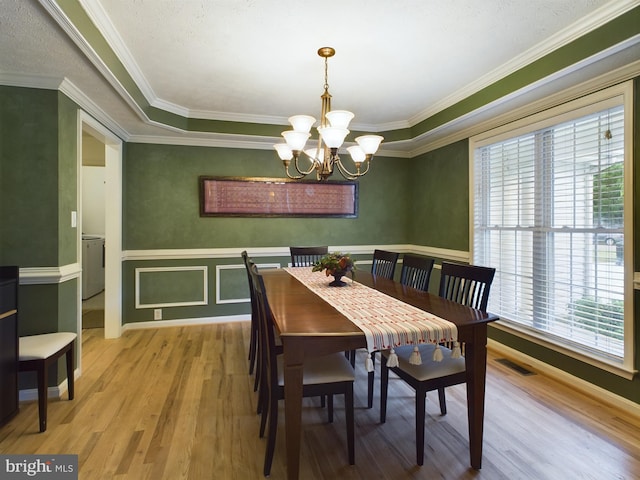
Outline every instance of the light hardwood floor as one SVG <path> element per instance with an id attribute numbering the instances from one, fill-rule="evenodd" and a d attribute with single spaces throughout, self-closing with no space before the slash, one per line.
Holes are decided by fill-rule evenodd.
<path id="1" fill-rule="evenodd" d="M 0 453 L 23 454 L 79 454 L 79 478 L 84 480 L 105 479 L 156 480 L 261 479 L 265 440 L 258 438 L 259 420 L 252 380 L 247 373 L 248 322 L 228 324 L 128 331 L 119 339 L 104 341 L 102 328 L 83 331 L 83 373 L 76 383 L 76 400 L 56 399 L 49 402 L 48 431 L 39 434 L 36 403 L 23 403 L 18 417 L 0 429 Z M 301 479 L 539 479 L 631 479 L 640 477 L 640 426 L 638 421 L 541 375 L 524 376 L 490 358 L 488 364 L 483 467 L 479 472 L 469 469 L 464 385 L 448 388 L 448 415 L 440 416 L 435 391 L 428 394 L 425 466 L 415 466 L 413 392 L 398 379 L 391 380 L 387 424 L 379 425 L 378 396 L 372 409 L 366 409 L 367 384 L 363 358 L 358 358 L 356 388 L 356 466 L 348 466 L 342 400 L 336 398 L 336 417 L 333 425 L 326 424 L 326 410 L 320 408 L 316 399 L 305 399 L 303 419 Z M 271 479 L 285 479 L 283 415 L 280 415 L 277 444 Z M 376 374 L 376 395 L 380 391 Z"/>

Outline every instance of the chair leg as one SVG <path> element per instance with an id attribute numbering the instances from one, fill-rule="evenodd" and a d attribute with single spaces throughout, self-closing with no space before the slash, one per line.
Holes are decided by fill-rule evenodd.
<path id="1" fill-rule="evenodd" d="M 426 392 L 423 390 L 416 390 L 415 414 L 416 418 L 416 460 L 418 465 L 422 466 L 424 462 L 424 452 L 425 430 L 425 410 Z"/>
<path id="2" fill-rule="evenodd" d="M 353 383 L 350 382 L 345 393 L 345 401 L 347 432 L 348 456 L 349 464 L 354 466 L 355 462 L 354 431 L 354 402 Z"/>
<path id="3" fill-rule="evenodd" d="M 38 403 L 39 413 L 39 432 L 45 432 L 47 428 L 47 404 L 48 400 L 47 377 L 47 373 L 48 369 L 46 367 L 45 361 L 38 362 L 36 373 L 37 375 Z"/>
<path id="4" fill-rule="evenodd" d="M 368 408 L 372 408 L 373 404 L 374 386 L 374 372 L 373 370 L 370 372 L 368 372 L 368 395 L 367 402 Z M 371 353 L 372 366 L 375 368 L 375 352 Z"/>
<path id="5" fill-rule="evenodd" d="M 270 397 L 268 408 L 269 414 L 269 420 L 267 440 L 267 444 L 265 453 L 264 468 L 263 472 L 265 477 L 269 477 L 274 454 L 278 420 L 278 401 L 273 394 Z"/>
<path id="6" fill-rule="evenodd" d="M 381 364 L 380 371 L 381 369 L 380 392 L 380 422 L 385 424 L 386 420 L 387 401 L 388 387 L 389 371 L 387 367 L 387 363 L 386 359 L 383 355 L 381 358 Z"/>
<path id="7" fill-rule="evenodd" d="M 345 356 L 350 362 L 352 367 L 355 368 L 356 350 L 351 350 L 349 351 L 345 351 Z"/>
<path id="8" fill-rule="evenodd" d="M 259 412 L 257 412 L 261 415 L 259 435 L 260 438 L 264 437 L 265 428 L 267 423 L 267 420 L 271 406 L 269 403 L 270 402 L 269 389 L 265 385 L 261 384 L 259 390 L 259 400 L 258 398 Z"/>
<path id="9" fill-rule="evenodd" d="M 442 388 L 438 388 L 439 406 L 440 404 L 441 415 L 446 415 L 447 413 L 446 402 L 445 391 L 444 387 L 440 387 Z"/>
<path id="10" fill-rule="evenodd" d="M 74 399 L 75 390 L 74 386 L 75 382 L 74 375 L 74 352 L 75 340 L 71 345 L 69 349 L 66 353 L 66 363 L 67 377 L 68 397 L 70 401 Z"/>

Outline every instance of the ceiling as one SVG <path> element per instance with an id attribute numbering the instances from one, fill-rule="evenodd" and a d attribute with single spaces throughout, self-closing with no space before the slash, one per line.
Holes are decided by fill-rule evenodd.
<path id="1" fill-rule="evenodd" d="M 61 89 L 126 141 L 186 142 L 190 139 L 232 142 L 250 137 L 229 132 L 186 132 L 150 117 L 145 106 L 183 118 L 286 125 L 289 115 L 304 113 L 318 117 L 324 81 L 324 62 L 316 53 L 319 47 L 333 46 L 337 53 L 329 60 L 328 77 L 333 109 L 347 109 L 357 114 L 351 127 L 360 131 L 383 132 L 412 127 L 640 4 L 640 0 L 423 0 L 325 0 L 321 3 L 296 0 L 85 0 L 0 0 L 0 84 Z M 638 40 L 587 61 L 485 110 L 485 116 L 545 96 L 576 82 L 640 58 Z M 107 43 L 92 35 L 79 16 L 68 14 L 67 3 L 83 9 Z M 418 139 L 388 143 L 389 151 L 415 152 Z M 270 135 L 256 135 L 250 139 L 264 149 L 276 139 Z M 118 70 L 104 53 L 106 44 L 122 66 Z M 447 134 L 446 128 L 423 136 L 422 142 Z M 130 76 L 141 95 L 132 94 L 132 87 L 122 80 Z M 449 130 L 464 127 L 464 119 L 446 126 Z"/>

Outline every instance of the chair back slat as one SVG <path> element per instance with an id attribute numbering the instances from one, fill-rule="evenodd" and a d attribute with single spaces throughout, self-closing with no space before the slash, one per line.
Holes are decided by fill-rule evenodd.
<path id="1" fill-rule="evenodd" d="M 371 274 L 389 279 L 393 279 L 397 262 L 399 255 L 399 253 L 380 250 L 374 250 Z"/>
<path id="2" fill-rule="evenodd" d="M 328 246 L 316 246 L 314 247 L 290 247 L 291 263 L 292 267 L 311 266 L 325 255 L 328 253 Z"/>
<path id="3" fill-rule="evenodd" d="M 434 259 L 432 258 L 409 254 L 405 254 L 403 259 L 400 282 L 405 285 L 424 291 L 428 291 L 430 279 L 434 264 Z"/>
<path id="4" fill-rule="evenodd" d="M 486 311 L 491 286 L 495 273 L 495 268 L 491 268 L 472 265 L 466 265 L 447 262 L 442 262 L 442 267 L 439 291 L 440 296 L 461 304 L 484 311 Z"/>

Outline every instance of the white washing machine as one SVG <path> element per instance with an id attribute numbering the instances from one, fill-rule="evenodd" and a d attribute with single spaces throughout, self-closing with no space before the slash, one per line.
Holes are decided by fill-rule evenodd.
<path id="1" fill-rule="evenodd" d="M 82 281 L 82 299 L 85 300 L 99 293 L 104 290 L 105 281 L 104 258 L 104 249 L 105 241 L 103 237 L 91 235 L 83 235 L 82 240 L 82 246 L 83 250 L 82 255 L 83 283 Z"/>

